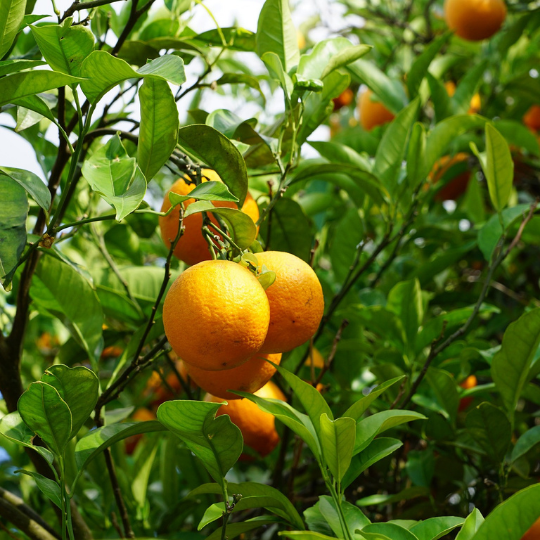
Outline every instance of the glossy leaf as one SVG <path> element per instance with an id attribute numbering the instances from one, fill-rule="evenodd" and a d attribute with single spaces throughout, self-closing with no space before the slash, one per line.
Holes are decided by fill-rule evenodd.
<path id="1" fill-rule="evenodd" d="M 217 130 L 209 126 L 195 124 L 181 128 L 178 133 L 178 143 L 186 152 L 206 165 L 215 170 L 221 179 L 227 186 L 232 194 L 239 198 L 238 207 L 242 206 L 246 197 L 248 184 L 247 179 L 247 171 L 245 163 L 240 153 L 231 141 Z"/>
<path id="2" fill-rule="evenodd" d="M 537 425 L 528 430 L 520 436 L 515 445 L 512 451 L 510 461 L 514 462 L 523 456 L 540 443 L 540 425 Z"/>
<path id="3" fill-rule="evenodd" d="M 10 103 L 14 103 L 19 99 L 64 86 L 79 83 L 82 79 L 65 74 L 52 71 L 36 70 L 37 71 L 20 72 L 0 79 L 0 106 Z"/>
<path id="4" fill-rule="evenodd" d="M 93 190 L 97 192 L 112 206 L 116 209 L 116 219 L 120 221 L 137 208 L 143 200 L 147 187 L 146 179 L 137 165 L 135 158 L 129 157 L 118 135 L 115 135 L 102 147 L 93 153 L 89 159 L 85 160 L 82 167 L 82 174 Z"/>
<path id="5" fill-rule="evenodd" d="M 453 530 L 463 524 L 464 518 L 448 516 L 446 517 L 438 517 L 432 518 L 422 521 L 416 525 L 415 525 L 409 530 L 420 540 L 437 540 L 448 534 Z"/>
<path id="6" fill-rule="evenodd" d="M 363 529 L 361 531 L 363 535 L 376 534 L 396 540 L 417 540 L 417 538 L 411 531 L 392 523 L 374 523 L 369 525 L 368 525 Z"/>
<path id="7" fill-rule="evenodd" d="M 41 307 L 67 324 L 73 336 L 89 354 L 91 358 L 97 359 L 98 351 L 102 336 L 103 312 L 95 291 L 89 282 L 74 267 L 59 260 L 53 256 L 43 256 L 38 263 L 30 291 L 31 298 Z"/>
<path id="8" fill-rule="evenodd" d="M 473 540 L 520 540 L 525 533 L 540 516 L 540 484 L 535 484 L 517 492 L 505 501 L 497 506 L 487 517 L 473 537 Z"/>
<path id="9" fill-rule="evenodd" d="M 55 481 L 33 471 L 19 470 L 15 471 L 32 477 L 40 491 L 51 501 L 59 508 L 62 508 L 62 496 L 60 487 Z"/>
<path id="10" fill-rule="evenodd" d="M 323 413 L 320 418 L 320 438 L 323 455 L 326 464 L 337 482 L 340 482 L 347 471 L 351 462 L 356 433 L 356 422 L 351 418 L 345 417 L 334 420 L 329 419 L 328 415 Z"/>
<path id="11" fill-rule="evenodd" d="M 266 0 L 260 13 L 257 26 L 256 45 L 256 49 L 258 56 L 262 58 L 265 53 L 270 52 L 275 53 L 279 58 L 286 72 L 288 72 L 299 63 L 300 56 L 297 38 L 297 33 L 292 21 L 289 4 L 289 0 Z"/>
<path id="12" fill-rule="evenodd" d="M 457 536 L 456 535 L 456 540 L 472 540 L 480 527 L 484 520 L 483 516 L 476 507 L 469 515 L 465 520 Z"/>
<path id="13" fill-rule="evenodd" d="M 42 180 L 35 174 L 26 170 L 7 167 L 0 167 L 0 177 L 3 175 L 7 176 L 26 190 L 26 191 L 45 212 L 48 212 L 51 202 L 51 198 L 49 190 Z"/>
<path id="14" fill-rule="evenodd" d="M 466 425 L 467 429 L 478 444 L 484 451 L 489 456 L 497 463 L 501 463 L 504 458 L 511 439 L 511 426 L 505 414 L 498 408 L 487 402 L 483 402 L 481 405 L 473 409 L 466 417 Z"/>
<path id="15" fill-rule="evenodd" d="M 375 439 L 362 451 L 353 457 L 349 468 L 342 481 L 342 488 L 345 489 L 365 470 L 375 463 L 386 457 L 401 447 L 403 443 L 396 439 L 384 437 L 380 437 Z"/>
<path id="16" fill-rule="evenodd" d="M 493 358 L 491 369 L 491 373 L 497 389 L 500 393 L 510 418 L 513 419 L 518 400 L 525 386 L 531 365 L 540 344 L 540 307 L 522 315 L 517 321 L 510 324 L 505 332 L 500 350 Z"/>
<path id="17" fill-rule="evenodd" d="M 209 201 L 223 201 L 238 202 L 238 198 L 230 193 L 226 185 L 220 182 L 210 181 L 203 182 L 197 186 L 187 195 L 180 195 L 173 192 L 169 192 L 169 200 L 173 206 L 190 199 Z"/>
<path id="18" fill-rule="evenodd" d="M 291 95 L 293 91 L 293 83 L 291 78 L 285 70 L 279 56 L 275 53 L 270 51 L 264 53 L 261 57 L 261 59 L 264 63 L 270 75 L 270 77 L 278 81 L 284 92 L 287 100 L 291 100 Z"/>
<path id="19" fill-rule="evenodd" d="M 71 434 L 72 426 L 71 414 L 68 406 L 55 388 L 42 382 L 35 382 L 23 393 L 18 402 L 18 410 L 23 420 L 30 429 L 39 436 L 52 452 L 58 456 L 62 456 Z"/>
<path id="20" fill-rule="evenodd" d="M 139 91 L 141 119 L 139 135 L 137 161 L 147 181 L 150 181 L 167 161 L 175 148 L 179 126 L 178 114 L 174 97 L 166 81 L 153 78 L 147 78 L 143 83 Z"/>
<path id="21" fill-rule="evenodd" d="M 67 18 L 60 24 L 37 26 L 31 26 L 32 33 L 45 59 L 53 70 L 75 76 L 80 76 L 81 67 L 82 61 L 94 50 L 94 37 L 91 30 L 82 25 L 72 25 L 72 18 Z"/>
<path id="22" fill-rule="evenodd" d="M 395 314 L 401 319 L 409 345 L 414 347 L 416 337 L 424 317 L 424 312 L 422 298 L 422 293 L 418 279 L 413 279 L 396 284 L 390 291 L 388 295 L 387 305 L 387 309 Z"/>
<path id="23" fill-rule="evenodd" d="M 8 177 L 0 175 L 0 277 L 5 288 L 11 280 L 11 273 L 14 271 L 26 244 L 26 222 L 28 211 L 28 202 L 26 191 L 14 180 Z"/>
<path id="24" fill-rule="evenodd" d="M 238 459 L 242 451 L 243 445 L 241 433 L 238 427 L 232 423 L 228 415 L 223 415 L 216 418 L 215 414 L 222 404 L 190 401 L 169 401 L 160 406 L 157 413 L 159 421 L 182 440 L 186 445 L 202 462 L 209 473 L 216 482 L 223 485 L 225 475 Z"/>
<path id="25" fill-rule="evenodd" d="M 12 44 L 18 32 L 24 17 L 26 5 L 26 0 L 2 0 L 0 7 L 0 58 L 3 58 L 5 54 L 9 51 Z"/>
<path id="26" fill-rule="evenodd" d="M 88 418 L 93 410 L 98 398 L 99 388 L 99 381 L 95 373 L 86 367 L 80 366 L 72 368 L 61 364 L 50 366 L 42 377 L 42 381 L 54 387 L 69 407 L 72 417 L 72 429 L 70 438 L 76 436 L 79 430 Z"/>

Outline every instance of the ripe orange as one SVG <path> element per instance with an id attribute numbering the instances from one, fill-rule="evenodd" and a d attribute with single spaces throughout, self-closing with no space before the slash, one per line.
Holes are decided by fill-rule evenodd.
<path id="1" fill-rule="evenodd" d="M 469 107 L 468 114 L 475 114 L 479 112 L 481 108 L 481 101 L 480 96 L 477 92 L 471 99 Z M 446 89 L 449 96 L 451 97 L 455 94 L 456 88 L 456 84 L 452 81 L 447 81 L 444 85 Z"/>
<path id="2" fill-rule="evenodd" d="M 375 127 L 389 122 L 394 119 L 394 114 L 385 107 L 381 102 L 372 100 L 373 93 L 370 89 L 366 89 L 361 95 L 359 101 L 358 106 L 360 121 L 361 124 L 364 129 L 370 131 Z"/>
<path id="3" fill-rule="evenodd" d="M 506 17 L 506 7 L 503 0 L 445 0 L 444 6 L 446 23 L 450 29 L 455 31 L 456 35 L 468 41 L 479 41 L 490 38 L 500 29 Z"/>
<path id="4" fill-rule="evenodd" d="M 275 420 L 274 416 L 259 409 L 257 405 L 246 398 L 239 400 L 234 400 L 223 406 L 217 411 L 217 416 L 225 414 L 229 415 L 232 422 L 238 426 L 242 433 L 244 444 L 251 447 L 263 457 L 269 454 L 276 447 L 279 442 L 279 436 L 275 428 Z M 255 395 L 264 398 L 271 398 L 285 401 L 285 397 L 281 391 L 275 384 L 270 381 L 262 388 L 255 393 Z M 205 400 L 217 403 L 224 401 L 207 393 Z"/>
<path id="5" fill-rule="evenodd" d="M 314 369 L 320 369 L 324 368 L 325 364 L 325 359 L 317 348 L 313 347 L 311 353 L 305 362 L 306 366 L 310 367 L 313 362 Z"/>
<path id="6" fill-rule="evenodd" d="M 156 416 L 153 412 L 148 409 L 144 408 L 139 408 L 135 410 L 132 416 L 132 420 L 141 421 L 146 421 L 155 420 Z M 143 435 L 141 434 L 128 437 L 125 441 L 125 448 L 128 455 L 132 454 Z"/>
<path id="7" fill-rule="evenodd" d="M 165 333 L 174 351 L 185 362 L 199 368 L 214 371 L 233 368 L 245 362 L 261 349 L 267 334 L 270 317 L 270 309 L 268 300 L 264 290 L 253 273 L 236 263 L 222 260 L 213 260 L 202 262 L 185 270 L 176 280 L 168 291 L 163 308 L 163 320 Z"/>
<path id="8" fill-rule="evenodd" d="M 527 112 L 523 118 L 524 123 L 530 130 L 535 131 L 540 131 L 540 105 L 534 105 L 529 108 Z"/>
<path id="9" fill-rule="evenodd" d="M 440 201 L 449 200 L 456 200 L 466 191 L 470 177 L 470 172 L 467 170 L 457 175 L 440 190 L 436 194 L 435 199 Z M 459 153 L 452 157 L 445 156 L 438 160 L 429 176 L 430 181 L 434 184 L 441 180 L 446 173 L 454 166 L 468 159 L 468 155 L 464 153 Z"/>
<path id="10" fill-rule="evenodd" d="M 346 88 L 339 96 L 333 99 L 334 106 L 333 111 L 337 111 L 342 108 L 351 104 L 354 98 L 354 94 L 351 88 Z"/>
<path id="11" fill-rule="evenodd" d="M 211 255 L 206 241 L 201 230 L 203 222 L 202 214 L 198 213 L 187 217 L 184 221 L 185 229 L 183 235 L 178 242 L 174 251 L 176 257 L 190 265 L 196 264 L 202 261 L 211 259 Z M 159 223 L 162 238 L 166 246 L 170 248 L 171 243 L 176 237 L 178 231 L 179 217 L 179 208 L 177 207 L 166 217 L 159 216 Z M 184 178 L 179 178 L 167 192 L 160 211 L 165 212 L 169 210 L 171 206 L 168 195 L 171 191 L 180 195 L 187 195 L 195 188 L 195 184 L 188 184 Z M 252 218 L 255 223 L 259 218 L 259 212 L 257 204 L 250 194 L 248 193 L 241 210 Z M 203 182 L 211 181 L 222 182 L 219 176 L 214 170 L 202 169 Z M 213 201 L 214 206 L 219 207 L 238 208 L 236 203 L 224 201 Z M 183 203 L 185 208 L 194 202 L 194 199 L 189 199 Z M 217 225 L 217 220 L 210 214 L 209 216 L 212 222 Z"/>
<path id="12" fill-rule="evenodd" d="M 473 388 L 477 386 L 477 379 L 475 375 L 471 375 L 465 379 L 459 386 L 465 389 L 469 389 Z M 473 397 L 465 397 L 460 400 L 458 411 L 462 411 L 469 407 L 473 400 Z"/>
<path id="13" fill-rule="evenodd" d="M 281 360 L 281 353 L 275 354 L 265 354 L 257 353 L 245 363 L 235 368 L 219 372 L 203 370 L 192 366 L 188 366 L 188 373 L 198 386 L 207 392 L 217 397 L 229 400 L 241 399 L 240 397 L 227 391 L 229 390 L 240 391 L 254 393 L 263 387 L 271 378 L 277 370 L 265 360 L 269 360 L 275 364 L 279 365 Z"/>
<path id="14" fill-rule="evenodd" d="M 523 536 L 521 540 L 540 540 L 540 518 L 538 518 L 531 527 Z"/>
<path id="15" fill-rule="evenodd" d="M 286 252 L 269 251 L 256 254 L 260 267 L 264 265 L 267 269 L 276 272 L 276 280 L 266 291 L 270 305 L 270 324 L 264 344 L 260 350 L 264 353 L 273 353 L 289 351 L 306 342 L 316 331 L 320 323 L 324 309 L 324 299 L 321 285 L 314 271 L 307 263 L 295 256 Z"/>

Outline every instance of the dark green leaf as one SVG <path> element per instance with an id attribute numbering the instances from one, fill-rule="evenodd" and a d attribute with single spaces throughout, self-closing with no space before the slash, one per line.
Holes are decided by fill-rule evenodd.
<path id="1" fill-rule="evenodd" d="M 396 494 L 379 494 L 368 496 L 356 501 L 357 505 L 362 507 L 367 506 L 392 504 L 398 502 L 410 500 L 421 497 L 429 497 L 430 492 L 429 488 L 422 486 L 416 486 L 407 488 Z"/>
<path id="2" fill-rule="evenodd" d="M 540 425 L 537 425 L 527 431 L 520 436 L 515 445 L 512 451 L 510 461 L 514 462 L 523 456 L 527 453 L 533 448 L 540 443 Z"/>
<path id="3" fill-rule="evenodd" d="M 457 415 L 459 403 L 459 397 L 456 386 L 456 382 L 452 376 L 445 370 L 430 367 L 426 375 L 426 379 L 430 387 L 442 409 L 446 414 L 444 415 L 454 423 Z"/>
<path id="4" fill-rule="evenodd" d="M 39 206 L 46 212 L 48 212 L 51 202 L 51 198 L 50 193 L 43 181 L 35 174 L 26 170 L 7 167 L 0 167 L 0 176 L 3 175 L 7 176 L 24 188 Z"/>
<path id="5" fill-rule="evenodd" d="M 240 523 L 232 523 L 227 525 L 226 530 L 226 535 L 228 540 L 232 540 L 237 537 L 245 533 L 258 528 L 281 522 L 278 518 L 271 516 L 259 516 Z M 222 529 L 221 527 L 205 538 L 208 540 L 220 540 L 222 537 Z"/>
<path id="6" fill-rule="evenodd" d="M 55 481 L 44 476 L 36 472 L 23 470 L 19 470 L 15 472 L 18 472 L 27 475 L 33 478 L 37 486 L 41 492 L 59 508 L 62 508 L 62 496 L 60 487 Z"/>
<path id="7" fill-rule="evenodd" d="M 387 305 L 387 309 L 397 315 L 401 321 L 409 344 L 413 349 L 415 342 L 416 336 L 423 320 L 424 313 L 422 298 L 422 293 L 418 279 L 406 280 L 395 285 L 388 294 Z"/>

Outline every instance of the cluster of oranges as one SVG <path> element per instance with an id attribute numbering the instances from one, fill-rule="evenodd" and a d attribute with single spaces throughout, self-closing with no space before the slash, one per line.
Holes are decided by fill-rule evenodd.
<path id="1" fill-rule="evenodd" d="M 177 244 L 174 253 L 178 258 L 191 265 L 173 283 L 166 296 L 163 308 L 163 321 L 166 335 L 173 350 L 184 363 L 188 375 L 199 387 L 208 393 L 204 400 L 219 402 L 227 400 L 228 404 L 220 408 L 218 414 L 228 414 L 242 431 L 245 443 L 263 455 L 269 453 L 279 441 L 272 416 L 259 410 L 253 403 L 230 392 L 240 391 L 277 399 L 285 399 L 278 387 L 270 381 L 283 354 L 308 341 L 317 330 L 324 310 L 323 290 L 314 271 L 306 262 L 289 253 L 270 251 L 254 254 L 243 264 L 227 260 L 213 259 L 201 229 L 203 217 L 195 213 L 184 220 L 184 232 Z M 179 221 L 178 209 L 159 219 L 163 241 L 169 246 L 177 234 Z M 257 221 L 258 207 L 249 193 L 241 210 Z M 194 188 L 181 178 L 170 188 L 174 192 L 185 196 Z M 259 274 L 273 271 L 276 280 L 265 290 L 258 278 Z M 203 180 L 222 181 L 214 171 L 203 170 Z M 171 207 L 167 193 L 162 208 L 165 212 Z M 234 203 L 214 202 L 215 206 L 237 207 Z M 192 204 L 191 198 L 184 205 Z"/>

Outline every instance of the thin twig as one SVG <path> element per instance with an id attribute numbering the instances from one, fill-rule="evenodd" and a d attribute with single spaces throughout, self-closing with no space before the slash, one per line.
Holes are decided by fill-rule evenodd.
<path id="1" fill-rule="evenodd" d="M 85 2 L 75 1 L 64 13 L 62 17 L 60 22 L 64 20 L 74 14 L 75 12 L 83 10 L 88 10 L 105 5 L 120 1 L 127 1 L 125 0 L 92 0 L 94 1 Z"/>
<path id="2" fill-rule="evenodd" d="M 344 318 L 339 328 L 333 341 L 332 348 L 329 356 L 313 385 L 315 388 L 320 383 L 324 375 L 329 369 L 333 361 L 336 354 L 338 345 L 341 339 L 343 332 L 350 322 Z"/>

